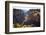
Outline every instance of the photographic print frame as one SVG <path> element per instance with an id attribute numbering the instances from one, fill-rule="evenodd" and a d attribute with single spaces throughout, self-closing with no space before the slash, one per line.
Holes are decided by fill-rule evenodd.
<path id="1" fill-rule="evenodd" d="M 14 1 L 5 1 L 5 33 L 7 34 L 11 34 L 20 33 L 24 33 L 35 32 L 44 32 L 45 30 L 45 4 L 44 3 L 40 3 L 32 2 L 26 2 Z M 12 3 L 14 3 L 12 4 L 19 3 L 20 5 L 23 4 L 27 4 L 39 5 L 43 5 L 43 21 L 44 19 L 43 24 L 43 30 L 31 31 L 30 30 L 26 31 L 25 30 L 20 32 L 16 32 L 12 31 L 14 32 L 9 32 L 10 24 L 9 26 L 10 22 L 9 24 L 10 21 L 9 18 L 9 14 L 10 10 L 9 12 L 10 8 L 9 10 L 10 6 L 9 4 Z M 29 5 L 29 6 L 30 6 L 31 5 Z M 21 29 L 20 28 L 20 30 L 21 30 Z"/>

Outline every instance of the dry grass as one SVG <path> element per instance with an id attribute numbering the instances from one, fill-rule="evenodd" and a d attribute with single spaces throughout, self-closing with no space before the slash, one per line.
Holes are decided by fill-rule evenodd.
<path id="1" fill-rule="evenodd" d="M 28 27 L 32 27 L 32 25 L 23 25 L 23 23 L 19 24 L 19 23 L 15 24 L 14 23 L 14 28 L 20 28 L 25 27 L 23 28 Z"/>

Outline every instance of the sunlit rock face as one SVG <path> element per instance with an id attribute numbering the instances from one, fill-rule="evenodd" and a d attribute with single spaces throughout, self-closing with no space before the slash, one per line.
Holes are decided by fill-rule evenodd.
<path id="1" fill-rule="evenodd" d="M 40 16 L 39 12 L 34 12 L 32 15 L 32 22 L 34 23 L 31 23 L 35 25 L 33 26 L 39 27 L 40 25 Z"/>
<path id="2" fill-rule="evenodd" d="M 31 13 L 30 9 L 27 14 L 29 14 L 25 16 L 24 24 L 27 25 L 38 26 L 40 26 L 40 13 L 37 11 L 32 11 Z M 30 12 L 29 13 L 29 11 L 30 11 Z"/>

